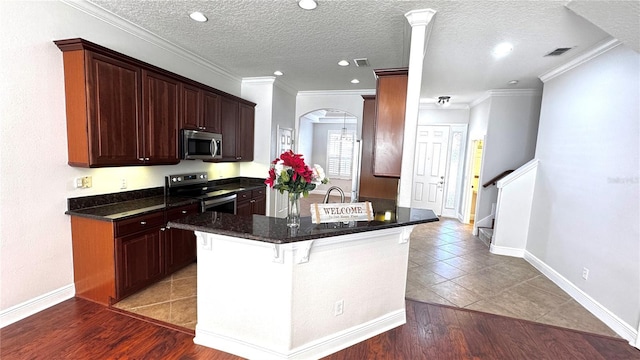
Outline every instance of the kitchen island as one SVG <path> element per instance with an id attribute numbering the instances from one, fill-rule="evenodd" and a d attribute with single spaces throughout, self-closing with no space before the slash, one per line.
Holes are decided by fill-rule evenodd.
<path id="1" fill-rule="evenodd" d="M 197 284 L 197 321 L 194 342 L 250 359 L 310 359 L 323 357 L 405 323 L 405 295 L 410 233 L 415 225 L 439 220 L 431 210 L 379 207 L 372 222 L 312 224 L 310 217 L 303 217 L 299 228 L 288 228 L 284 219 L 258 215 L 246 216 L 208 212 L 169 222 L 170 227 L 195 231 L 197 238 L 198 277 Z"/>

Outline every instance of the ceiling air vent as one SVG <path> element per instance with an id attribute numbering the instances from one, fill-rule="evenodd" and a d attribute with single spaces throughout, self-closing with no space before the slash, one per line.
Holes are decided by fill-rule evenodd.
<path id="1" fill-rule="evenodd" d="M 572 49 L 572 47 L 568 47 L 564 48 L 558 48 L 543 56 L 559 56 L 563 54 Z"/>
<path id="2" fill-rule="evenodd" d="M 354 59 L 354 62 L 357 67 L 369 67 L 370 65 L 367 58 L 361 58 L 359 59 Z"/>

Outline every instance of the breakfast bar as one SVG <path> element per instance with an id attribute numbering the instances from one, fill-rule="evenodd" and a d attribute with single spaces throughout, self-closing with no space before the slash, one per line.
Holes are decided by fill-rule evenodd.
<path id="1" fill-rule="evenodd" d="M 313 224 L 310 217 L 302 217 L 299 228 L 288 228 L 286 219 L 259 215 L 244 216 L 215 212 L 207 212 L 168 222 L 170 227 L 194 231 L 197 237 L 197 321 L 194 342 L 203 345 L 250 359 L 306 359 L 323 357 L 405 323 L 405 294 L 410 234 L 415 225 L 439 220 L 431 210 L 378 206 L 374 204 L 375 220 Z"/>

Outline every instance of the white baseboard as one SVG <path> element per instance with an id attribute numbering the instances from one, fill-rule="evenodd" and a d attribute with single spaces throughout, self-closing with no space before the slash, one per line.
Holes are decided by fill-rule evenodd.
<path id="1" fill-rule="evenodd" d="M 75 287 L 73 283 L 42 295 L 11 307 L 0 312 L 0 329 L 11 324 L 28 317 L 38 312 L 67 300 L 75 296 Z"/>
<path id="2" fill-rule="evenodd" d="M 548 265 L 527 251 L 524 251 L 524 258 L 533 266 L 566 292 L 575 300 L 608 326 L 621 337 L 627 340 L 633 346 L 637 347 L 638 331 L 633 327 L 625 322 L 602 305 Z"/>
<path id="3" fill-rule="evenodd" d="M 490 247 L 490 252 L 497 255 L 501 255 L 522 258 L 524 258 L 525 254 L 525 250 L 524 249 L 508 247 L 493 245 L 495 244 L 491 244 Z"/>
<path id="4" fill-rule="evenodd" d="M 279 351 L 248 343 L 244 341 L 214 333 L 200 328 L 196 325 L 196 335 L 194 339 L 194 343 L 212 348 L 250 359 L 272 360 L 293 359 L 319 359 L 397 327 L 406 323 L 406 309 L 400 309 L 384 316 L 325 337 L 286 352 Z"/>

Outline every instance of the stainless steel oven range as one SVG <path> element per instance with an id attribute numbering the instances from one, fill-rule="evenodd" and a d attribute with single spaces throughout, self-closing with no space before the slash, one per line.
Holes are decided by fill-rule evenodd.
<path id="1" fill-rule="evenodd" d="M 213 211 L 236 214 L 236 193 L 232 190 L 218 189 L 208 184 L 208 176 L 206 172 L 197 172 L 188 174 L 170 175 L 165 177 L 165 186 L 168 196 L 190 198 L 200 200 L 200 212 Z"/>

